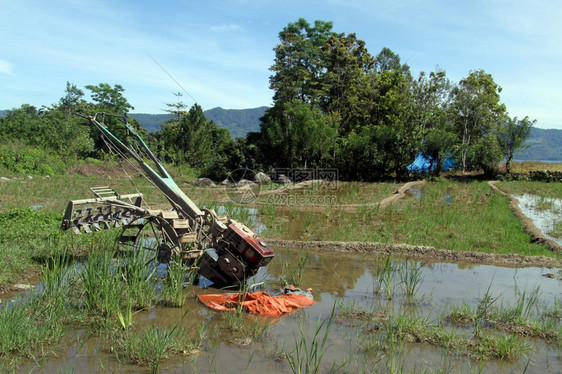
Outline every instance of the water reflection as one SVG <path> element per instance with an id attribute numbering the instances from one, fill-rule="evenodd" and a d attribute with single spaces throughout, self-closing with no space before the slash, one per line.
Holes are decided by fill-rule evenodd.
<path id="1" fill-rule="evenodd" d="M 519 202 L 519 207 L 524 214 L 531 219 L 537 228 L 542 232 L 544 236 L 562 245 L 562 237 L 556 237 L 550 234 L 555 230 L 555 224 L 562 224 L 562 199 L 547 198 L 535 195 L 525 194 L 518 196 L 514 196 Z"/>

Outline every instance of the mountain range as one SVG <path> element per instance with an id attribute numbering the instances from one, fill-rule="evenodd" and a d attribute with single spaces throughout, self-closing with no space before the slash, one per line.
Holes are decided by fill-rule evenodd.
<path id="1" fill-rule="evenodd" d="M 214 122 L 219 126 L 229 129 L 232 137 L 245 137 L 248 132 L 256 132 L 260 130 L 260 119 L 268 108 L 264 106 L 259 108 L 247 109 L 224 109 L 219 107 L 204 111 L 205 117 Z M 159 130 L 164 122 L 170 119 L 173 116 L 169 114 L 153 114 L 131 113 L 130 116 L 137 119 L 141 124 L 149 133 Z"/>
<path id="2" fill-rule="evenodd" d="M 220 126 L 229 129 L 232 137 L 245 137 L 248 132 L 260 131 L 260 119 L 268 108 L 264 106 L 263 107 L 248 109 L 224 109 L 219 107 L 204 111 L 205 116 Z M 522 161 L 526 160 L 547 161 L 562 161 L 562 130 L 554 129 L 548 129 L 532 128 L 530 136 L 526 143 L 527 148 L 522 150 L 520 155 L 516 155 L 515 160 Z M 159 114 L 131 113 L 130 116 L 136 118 L 149 133 L 158 131 L 163 123 L 173 117 L 169 114 Z M 0 110 L 0 117 L 2 117 L 9 111 L 5 110 Z"/>

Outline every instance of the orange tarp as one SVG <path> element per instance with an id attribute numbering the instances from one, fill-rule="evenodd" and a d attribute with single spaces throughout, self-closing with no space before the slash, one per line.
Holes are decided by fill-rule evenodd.
<path id="1" fill-rule="evenodd" d="M 267 293 L 262 291 L 252 293 L 236 294 L 204 294 L 198 296 L 199 300 L 208 307 L 218 311 L 234 311 L 240 304 L 243 309 L 254 314 L 265 316 L 279 316 L 283 314 L 292 312 L 299 308 L 308 307 L 316 302 L 303 295 L 293 293 L 283 294 L 276 296 L 272 296 Z"/>

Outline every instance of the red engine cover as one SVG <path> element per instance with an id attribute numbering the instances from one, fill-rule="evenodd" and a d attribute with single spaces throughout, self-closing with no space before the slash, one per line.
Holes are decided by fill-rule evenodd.
<path id="1" fill-rule="evenodd" d="M 253 264 L 259 267 L 267 265 L 271 259 L 275 256 L 273 250 L 267 246 L 267 244 L 245 225 L 239 222 L 233 222 L 229 225 L 229 229 L 237 236 L 241 239 L 237 244 L 236 250 L 244 256 L 249 261 Z M 230 236 L 228 233 L 226 236 Z"/>

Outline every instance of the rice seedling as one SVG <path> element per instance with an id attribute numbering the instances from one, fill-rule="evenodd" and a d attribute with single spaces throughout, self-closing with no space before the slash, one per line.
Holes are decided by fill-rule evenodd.
<path id="1" fill-rule="evenodd" d="M 335 311 L 335 303 L 328 319 L 322 321 L 320 316 L 318 320 L 313 334 L 309 341 L 303 326 L 299 321 L 299 327 L 300 335 L 297 339 L 295 335 L 295 347 L 291 352 L 283 351 L 293 373 L 319 373 L 325 354 L 329 346 L 327 344 L 331 326 L 333 322 Z M 332 373 L 341 370 L 347 363 L 345 361 L 339 364 L 333 363 L 330 369 Z"/>
<path id="2" fill-rule="evenodd" d="M 119 269 L 121 274 L 114 274 L 122 279 L 119 281 L 113 277 L 115 282 L 123 281 L 126 302 L 131 304 L 136 309 L 148 309 L 152 307 L 155 296 L 155 286 L 156 280 L 154 276 L 156 269 L 151 263 L 148 251 L 138 250 L 130 252 L 125 258 L 119 258 L 116 265 Z"/>
<path id="3" fill-rule="evenodd" d="M 178 259 L 177 261 L 172 261 L 168 266 L 167 272 L 163 282 L 162 298 L 165 304 L 169 306 L 182 307 L 185 301 L 185 297 L 183 293 L 184 287 L 191 285 L 196 274 L 195 272 L 191 271 L 184 265 L 182 260 Z"/>
<path id="4" fill-rule="evenodd" d="M 161 328 L 152 326 L 147 329 L 139 333 L 127 333 L 117 342 L 118 346 L 115 353 L 119 360 L 139 365 L 148 365 L 151 373 L 157 373 L 160 367 L 162 361 L 165 357 L 175 355 L 181 351 L 188 352 L 197 347 L 193 343 L 185 341 L 181 329 L 175 328 Z"/>
<path id="5" fill-rule="evenodd" d="M 562 238 L 562 219 L 555 219 L 552 221 L 551 228 L 548 233 L 551 236 L 555 238 Z"/>
<path id="6" fill-rule="evenodd" d="M 52 313 L 44 313 L 40 302 L 36 300 L 32 300 L 28 303 L 16 303 L 12 305 L 3 305 L 0 309 L 0 359 L 25 356 L 29 357 L 42 356 L 49 352 L 49 347 L 60 340 L 64 333 L 62 325 L 59 320 L 58 316 Z"/>
<path id="7" fill-rule="evenodd" d="M 38 297 L 40 298 L 43 306 L 47 309 L 59 310 L 64 307 L 68 291 L 75 274 L 75 270 L 72 266 L 73 264 L 70 258 L 64 254 L 56 255 L 48 259 L 42 268 L 42 273 L 41 290 Z"/>
<path id="8" fill-rule="evenodd" d="M 495 302 L 499 299 L 500 296 L 493 298 L 490 293 L 492 282 L 491 282 L 488 287 L 484 295 L 481 299 L 478 305 L 475 313 L 473 322 L 474 324 L 474 334 L 475 338 L 481 337 L 482 329 L 483 327 L 488 320 L 490 315 L 492 314 L 492 307 Z"/>
<path id="9" fill-rule="evenodd" d="M 540 296 L 540 285 L 532 289 L 528 294 L 526 290 L 519 294 L 519 296 L 514 305 L 503 305 L 503 301 L 497 311 L 497 320 L 504 323 L 509 323 L 525 321 L 531 317 L 533 311 L 538 312 Z"/>
<path id="10" fill-rule="evenodd" d="M 297 258 L 296 262 L 289 260 L 282 263 L 282 274 L 285 275 L 281 277 L 286 285 L 292 285 L 297 287 L 301 286 L 302 282 L 305 272 L 306 265 L 308 261 L 309 257 L 309 251 L 305 249 L 300 251 Z"/>
<path id="11" fill-rule="evenodd" d="M 474 319 L 474 314 L 469 304 L 464 302 L 460 305 L 455 305 L 451 306 L 451 310 L 449 314 L 447 314 L 445 318 L 451 323 L 464 325 L 472 323 Z"/>
<path id="12" fill-rule="evenodd" d="M 531 349 L 530 345 L 515 335 L 507 334 L 489 334 L 485 335 L 480 335 L 476 340 L 476 342 L 470 342 L 467 346 L 471 357 L 478 360 L 498 359 L 503 360 L 509 360 L 517 358 Z"/>
<path id="13" fill-rule="evenodd" d="M 543 315 L 554 319 L 561 319 L 562 317 L 562 298 L 555 298 L 552 305 L 546 307 L 543 311 Z"/>
<path id="14" fill-rule="evenodd" d="M 97 253 L 89 256 L 84 268 L 80 273 L 80 279 L 84 288 L 83 293 L 84 306 L 88 314 L 101 325 L 110 325 L 116 319 L 120 320 L 122 327 L 127 328 L 132 321 L 132 298 L 128 299 L 123 311 L 122 308 L 123 288 L 120 275 L 116 268 L 111 254 L 107 253 Z"/>
<path id="15" fill-rule="evenodd" d="M 408 259 L 406 261 L 402 262 L 399 269 L 399 273 L 402 287 L 405 295 L 411 301 L 413 300 L 420 286 L 422 279 L 423 274 L 422 270 L 425 265 L 426 264 L 416 261 L 409 262 Z"/>
<path id="16" fill-rule="evenodd" d="M 392 264 L 392 260 L 390 256 L 387 256 L 383 263 L 382 271 L 380 275 L 382 283 L 386 292 L 387 299 L 391 300 L 393 296 L 393 284 L 394 272 Z"/>
<path id="17" fill-rule="evenodd" d="M 554 200 L 552 199 L 546 198 L 543 196 L 541 196 L 533 202 L 532 207 L 534 209 L 538 211 L 549 211 L 553 209 L 554 205 Z"/>

